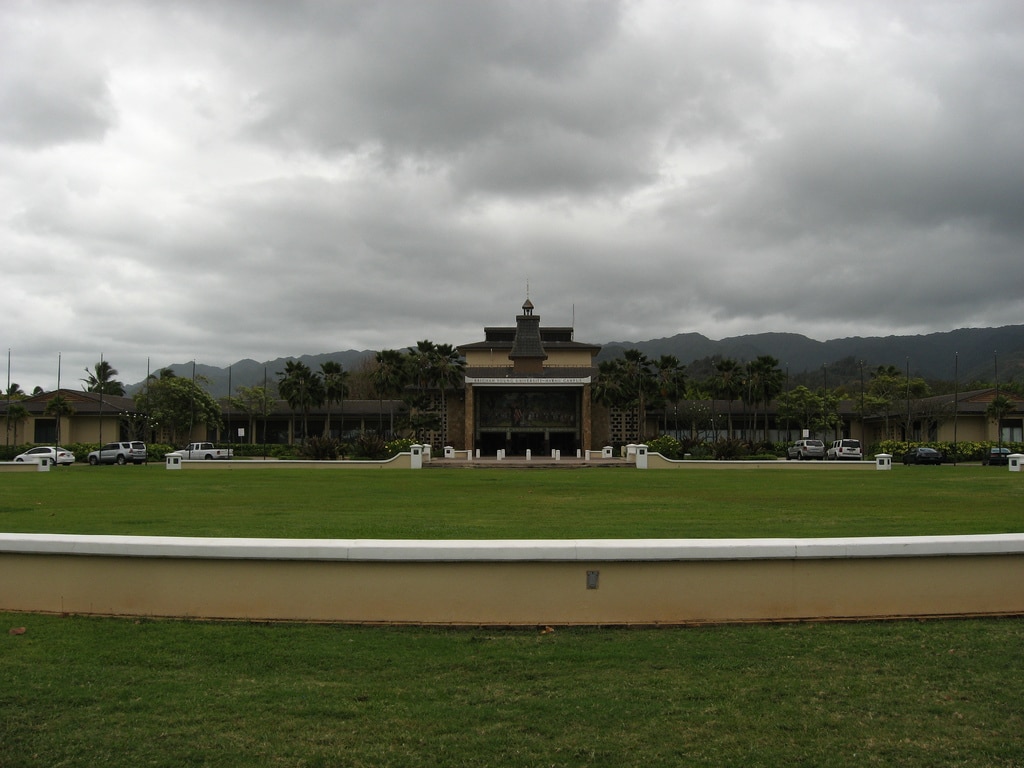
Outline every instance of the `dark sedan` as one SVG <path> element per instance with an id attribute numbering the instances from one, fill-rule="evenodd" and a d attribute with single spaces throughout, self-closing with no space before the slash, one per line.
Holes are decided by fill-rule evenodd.
<path id="1" fill-rule="evenodd" d="M 1006 448 L 991 447 L 986 455 L 982 460 L 982 465 L 998 465 L 1007 466 L 1009 462 L 1010 449 Z"/>
<path id="2" fill-rule="evenodd" d="M 919 447 L 911 450 L 903 455 L 903 464 L 907 465 L 912 464 L 927 464 L 938 465 L 942 463 L 943 458 L 943 454 L 937 450 L 926 447 Z"/>

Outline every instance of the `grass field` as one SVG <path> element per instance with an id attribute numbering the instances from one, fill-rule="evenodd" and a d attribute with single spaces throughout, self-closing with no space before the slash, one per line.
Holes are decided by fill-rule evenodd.
<path id="1" fill-rule="evenodd" d="M 70 766 L 792 766 L 1024 766 L 1024 619 L 632 629 L 621 628 L 449 629 L 164 621 L 0 614 L 0 768 Z M 89 467 L 0 476 L 0 530 L 169 535 L 394 538 L 556 538 L 809 536 L 1024 532 L 1024 477 L 982 467 L 898 467 L 889 472 L 551 470 L 168 472 L 162 467 Z"/>
<path id="2" fill-rule="evenodd" d="M 994 467 L 897 467 L 890 471 L 853 472 L 746 470 L 643 471 L 627 469 L 496 469 L 400 471 L 360 470 L 168 471 L 161 466 L 140 467 L 75 467 L 48 472 L 0 475 L 0 530 L 10 532 L 318 538 L 484 539 L 491 538 L 644 538 L 803 537 L 1024 532 L 1024 476 Z"/>
<path id="3" fill-rule="evenodd" d="M 146 621 L 0 614 L 5 627 L 25 627 L 25 634 L 0 636 L 0 766 L 13 768 L 179 766 L 645 766 L 1018 766 L 1024 765 L 1024 624 L 1020 619 L 648 629 L 458 630 Z"/>

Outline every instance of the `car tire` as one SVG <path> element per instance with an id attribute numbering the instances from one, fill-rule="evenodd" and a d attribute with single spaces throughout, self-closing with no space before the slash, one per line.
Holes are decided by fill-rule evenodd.
<path id="1" fill-rule="evenodd" d="M 123 455 L 119 455 L 116 460 L 117 464 L 122 466 L 126 464 L 126 459 Z"/>

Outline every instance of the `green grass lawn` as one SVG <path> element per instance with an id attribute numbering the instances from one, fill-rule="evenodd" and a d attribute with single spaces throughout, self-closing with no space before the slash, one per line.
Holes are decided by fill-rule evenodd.
<path id="1" fill-rule="evenodd" d="M 70 766 L 739 766 L 1024 766 L 1024 620 L 1020 618 L 680 628 L 437 629 L 168 621 L 0 614 L 0 768 Z M 888 472 L 554 470 L 358 471 L 169 471 L 155 467 L 88 467 L 0 476 L 0 531 L 166 535 L 380 538 L 555 538 L 811 536 L 1024 532 L 1024 478 L 1004 469 L 973 467 L 897 467 Z"/>
<path id="2" fill-rule="evenodd" d="M 1024 476 L 994 467 L 897 467 L 890 471 L 703 470 L 665 471 L 622 469 L 484 469 L 401 471 L 361 470 L 167 471 L 162 465 L 143 467 L 75 467 L 48 472 L 0 475 L 0 531 L 110 534 L 282 537 L 291 538 L 695 538 L 847 536 L 1024 532 Z"/>
<path id="3" fill-rule="evenodd" d="M 451 630 L 317 625 L 199 623 L 0 614 L 4 627 L 25 627 L 24 635 L 0 634 L 0 766 L 25 768 L 63 766 L 377 766 L 766 766 L 1024 766 L 1024 621 L 1018 619 L 646 629 Z"/>

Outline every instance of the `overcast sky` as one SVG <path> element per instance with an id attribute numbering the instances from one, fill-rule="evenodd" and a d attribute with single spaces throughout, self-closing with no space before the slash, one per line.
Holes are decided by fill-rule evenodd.
<path id="1" fill-rule="evenodd" d="M 511 325 L 528 292 L 544 325 L 574 325 L 581 342 L 636 341 L 694 331 L 716 339 L 766 331 L 799 332 L 816 339 L 916 333 L 1024 323 L 1024 4 L 1018 0 L 603 2 L 466 2 L 40 1 L 0 2 L 0 344 L 11 356 L 11 379 L 26 388 L 55 386 L 60 355 L 63 386 L 74 387 L 101 355 L 131 384 L 163 365 L 195 360 L 210 365 L 352 349 L 401 348 L 422 339 L 458 344 L 482 340 L 484 325 Z"/>

